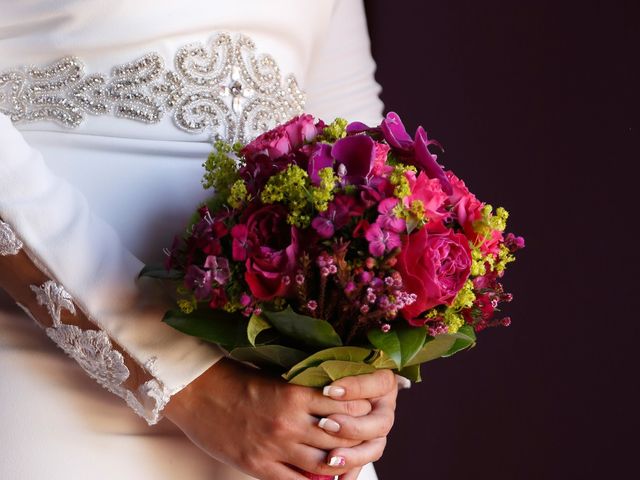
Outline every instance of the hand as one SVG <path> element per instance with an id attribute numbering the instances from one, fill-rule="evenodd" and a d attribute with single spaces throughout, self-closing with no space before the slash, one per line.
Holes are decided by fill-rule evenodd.
<path id="1" fill-rule="evenodd" d="M 358 394 L 378 393 L 369 384 L 360 386 L 360 380 L 353 383 L 344 378 L 340 384 L 347 388 L 344 398 L 339 400 L 323 396 L 321 390 L 289 384 L 229 359 L 223 359 L 172 398 L 165 410 L 168 417 L 198 446 L 215 458 L 263 480 L 307 480 L 296 469 L 327 475 L 340 475 L 370 462 L 371 446 L 352 452 L 349 447 L 359 446 L 362 441 L 328 433 L 317 426 L 319 418 L 351 419 L 369 414 L 372 407 L 368 400 L 357 398 Z M 348 459 L 348 465 L 332 467 L 327 464 L 329 449 Z M 368 421 L 362 428 L 361 438 L 366 437 L 370 429 Z"/>
<path id="2" fill-rule="evenodd" d="M 351 448 L 337 448 L 329 452 L 329 458 L 340 457 L 345 459 L 345 466 L 359 466 L 341 476 L 341 480 L 356 480 L 362 465 L 372 461 L 377 461 L 383 455 L 387 436 L 393 426 L 398 388 L 396 377 L 390 370 L 380 370 L 370 374 L 344 378 L 333 383 L 324 390 L 329 394 L 333 392 L 343 393 L 333 398 L 339 398 L 345 401 L 366 398 L 370 399 L 372 410 L 368 415 L 355 417 L 338 413 L 321 419 L 319 425 L 332 435 L 338 438 L 355 440 L 361 443 Z"/>

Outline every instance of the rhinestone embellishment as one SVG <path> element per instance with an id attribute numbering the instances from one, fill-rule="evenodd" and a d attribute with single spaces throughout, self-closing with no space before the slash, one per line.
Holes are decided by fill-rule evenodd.
<path id="1" fill-rule="evenodd" d="M 265 54 L 257 55 L 254 41 L 243 35 L 233 36 L 223 33 L 213 37 L 207 44 L 197 43 L 187 45 L 179 49 L 174 58 L 174 71 L 166 68 L 163 58 L 156 53 L 149 53 L 131 62 L 114 67 L 109 76 L 98 73 L 85 74 L 85 65 L 80 59 L 70 56 L 60 59 L 45 67 L 22 67 L 0 72 L 0 112 L 10 117 L 13 122 L 53 121 L 67 128 L 76 128 L 82 124 L 88 115 L 112 115 L 151 124 L 158 123 L 165 115 L 171 113 L 176 126 L 189 133 L 210 132 L 212 138 L 245 143 L 267 130 L 303 112 L 305 98 L 292 74 L 283 79 L 277 64 L 271 56 Z"/>
<path id="2" fill-rule="evenodd" d="M 4 256 L 17 255 L 23 246 L 22 242 L 18 239 L 8 224 L 0 220 L 0 256 Z"/>

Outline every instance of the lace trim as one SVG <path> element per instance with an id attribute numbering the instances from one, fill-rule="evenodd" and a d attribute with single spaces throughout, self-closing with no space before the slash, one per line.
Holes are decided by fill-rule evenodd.
<path id="1" fill-rule="evenodd" d="M 256 55 L 254 42 L 243 34 L 233 38 L 224 32 L 213 37 L 207 45 L 200 43 L 189 44 L 179 49 L 174 59 L 175 70 L 166 69 L 163 59 L 156 53 L 149 53 L 132 62 L 113 67 L 110 77 L 97 73 L 85 74 L 85 64 L 74 56 L 65 57 L 43 68 L 34 66 L 18 67 L 0 73 L 0 110 L 15 122 L 54 121 L 67 128 L 75 128 L 83 123 L 87 115 L 112 115 L 148 123 L 158 123 L 166 113 L 173 111 L 173 120 L 177 127 L 191 133 L 210 131 L 213 138 L 234 142 L 246 142 L 303 111 L 305 98 L 293 75 L 286 76 L 283 83 L 279 67 L 270 55 Z"/>
<path id="2" fill-rule="evenodd" d="M 35 293 L 38 304 L 46 307 L 53 321 L 53 326 L 45 329 L 48 336 L 84 369 L 87 374 L 107 390 L 123 398 L 134 411 L 152 425 L 159 421 L 160 413 L 170 399 L 170 394 L 167 388 L 155 379 L 149 380 L 137 388 L 138 396 L 122 385 L 129 378 L 130 372 L 121 353 L 114 348 L 107 334 L 100 330 L 84 330 L 74 325 L 69 325 L 61 323 L 61 311 L 64 309 L 75 315 L 76 311 L 71 295 L 60 285 L 48 279 L 42 286 L 31 285 L 31 290 Z M 20 305 L 32 317 L 30 313 L 24 306 Z"/>
<path id="3" fill-rule="evenodd" d="M 0 220 L 0 256 L 4 256 L 15 255 L 19 253 L 23 246 L 22 242 L 18 239 L 8 224 Z"/>

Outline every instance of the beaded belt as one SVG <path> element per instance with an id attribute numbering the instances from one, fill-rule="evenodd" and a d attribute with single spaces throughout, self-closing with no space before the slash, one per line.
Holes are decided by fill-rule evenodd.
<path id="1" fill-rule="evenodd" d="M 65 127 L 75 128 L 83 123 L 87 115 L 109 115 L 149 123 L 158 123 L 166 113 L 172 112 L 174 124 L 180 129 L 194 133 L 210 131 L 213 139 L 244 142 L 302 112 L 305 98 L 293 75 L 287 75 L 283 82 L 278 65 L 270 55 L 256 55 L 254 42 L 242 34 L 234 38 L 223 32 L 213 37 L 207 45 L 201 43 L 189 44 L 179 49 L 174 58 L 175 70 L 167 69 L 161 56 L 156 53 L 149 53 L 132 62 L 115 66 L 109 76 L 98 73 L 86 74 L 84 63 L 76 57 L 64 57 L 45 67 L 20 67 L 0 72 L 0 112 L 8 116 L 14 122 L 53 121 Z"/>

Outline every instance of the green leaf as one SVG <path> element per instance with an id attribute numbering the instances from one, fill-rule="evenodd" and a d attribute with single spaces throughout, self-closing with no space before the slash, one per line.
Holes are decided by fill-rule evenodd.
<path id="1" fill-rule="evenodd" d="M 236 360 L 249 362 L 258 366 L 271 365 L 275 365 L 287 369 L 304 359 L 307 353 L 296 349 L 279 345 L 264 345 L 255 347 L 241 347 L 233 349 L 229 355 Z"/>
<path id="2" fill-rule="evenodd" d="M 473 329 L 470 325 L 465 325 L 460 328 L 456 334 L 451 334 L 456 338 L 454 343 L 447 353 L 441 356 L 443 357 L 448 357 L 460 351 L 471 347 L 475 345 L 476 338 L 475 333 Z"/>
<path id="3" fill-rule="evenodd" d="M 339 360 L 357 362 L 364 362 L 373 352 L 369 349 L 358 347 L 342 346 L 344 347 L 336 347 L 322 350 L 304 359 L 292 367 L 287 373 L 283 375 L 285 379 L 289 380 L 306 368 L 318 366 L 323 362 L 329 360 Z"/>
<path id="4" fill-rule="evenodd" d="M 322 348 L 340 346 L 342 345 L 342 341 L 329 322 L 298 314 L 291 309 L 291 307 L 287 307 L 285 311 L 277 312 L 263 311 L 263 313 L 274 327 L 281 333 L 286 336 L 304 343 L 310 346 Z"/>
<path id="5" fill-rule="evenodd" d="M 335 381 L 345 377 L 372 373 L 376 371 L 376 368 L 371 365 L 364 363 L 335 360 L 329 360 L 320 364 L 319 368 L 323 369 L 331 379 L 331 381 Z"/>
<path id="6" fill-rule="evenodd" d="M 411 366 L 427 362 L 441 357 L 449 351 L 455 342 L 456 338 L 448 334 L 439 335 L 431 339 L 428 339 L 420 351 L 410 360 L 406 366 Z"/>
<path id="7" fill-rule="evenodd" d="M 394 360 L 382 351 L 378 351 L 378 355 L 374 358 L 370 365 L 374 366 L 377 369 L 398 369 L 397 365 Z"/>
<path id="8" fill-rule="evenodd" d="M 421 378 L 420 365 L 416 363 L 416 365 L 407 366 L 398 372 L 398 374 L 416 383 L 421 382 Z"/>
<path id="9" fill-rule="evenodd" d="M 331 378 L 323 368 L 317 367 L 311 367 L 304 370 L 290 380 L 289 383 L 310 387 L 324 387 L 332 382 Z"/>
<path id="10" fill-rule="evenodd" d="M 261 315 L 257 315 L 253 314 L 250 319 L 248 324 L 247 331 L 247 336 L 250 343 L 254 346 L 256 345 L 256 339 L 261 332 L 268 329 L 273 328 Z"/>
<path id="11" fill-rule="evenodd" d="M 183 278 L 184 276 L 183 272 L 176 270 L 169 270 L 168 272 L 164 266 L 156 265 L 147 265 L 139 272 L 138 278 L 145 277 L 167 280 L 177 280 Z"/>
<path id="12" fill-rule="evenodd" d="M 394 368 L 400 368 L 402 361 L 402 352 L 400 340 L 397 331 L 393 329 L 385 333 L 378 328 L 374 328 L 367 332 L 367 336 L 372 345 L 385 353 L 387 357 L 391 359 L 395 364 Z"/>
<path id="13" fill-rule="evenodd" d="M 425 327 L 414 327 L 406 326 L 408 327 L 396 329 L 401 348 L 402 363 L 398 366 L 402 368 L 406 366 L 417 353 L 421 350 L 425 343 L 427 332 Z"/>
<path id="14" fill-rule="evenodd" d="M 197 310 L 189 314 L 186 314 L 180 311 L 170 311 L 165 314 L 163 321 L 174 328 L 184 333 L 227 347 L 248 346 L 247 329 L 248 321 L 240 315 L 221 311 L 203 311 Z"/>

